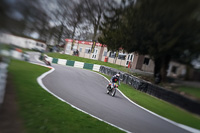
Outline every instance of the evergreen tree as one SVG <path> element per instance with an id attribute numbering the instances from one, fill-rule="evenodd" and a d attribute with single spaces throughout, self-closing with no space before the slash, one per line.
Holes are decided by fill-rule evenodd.
<path id="1" fill-rule="evenodd" d="M 104 15 L 105 21 L 102 25 L 101 29 L 103 34 L 99 40 L 102 43 L 106 44 L 110 48 L 115 50 L 121 47 L 128 52 L 136 52 L 145 55 L 149 55 L 154 61 L 155 65 L 154 72 L 154 77 L 157 74 L 161 74 L 164 81 L 166 76 L 168 67 L 170 60 L 177 60 L 181 61 L 185 63 L 190 63 L 194 59 L 200 54 L 199 35 L 199 30 L 200 28 L 198 18 L 199 10 L 199 1 L 197 0 L 144 0 L 137 0 L 137 2 L 135 3 L 128 4 L 124 2 L 120 8 L 116 9 L 113 8 L 112 11 L 115 14 L 110 17 L 108 15 Z"/>

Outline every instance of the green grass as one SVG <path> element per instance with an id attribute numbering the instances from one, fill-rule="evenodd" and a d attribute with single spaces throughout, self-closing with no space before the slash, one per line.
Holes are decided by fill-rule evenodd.
<path id="1" fill-rule="evenodd" d="M 38 76 L 50 69 L 43 67 L 27 63 L 22 61 L 12 60 L 9 68 L 9 72 L 12 77 L 16 91 L 17 97 L 17 101 L 19 105 L 19 113 L 23 120 L 25 127 L 26 132 L 31 133 L 56 133 L 79 132 L 84 133 L 93 132 L 122 132 L 122 131 L 109 125 L 94 118 L 77 110 L 73 108 L 69 105 L 59 100 L 41 88 L 38 84 L 36 80 Z"/>
<path id="2" fill-rule="evenodd" d="M 30 52 L 28 51 L 35 52 L 39 52 L 36 50 L 25 48 L 19 48 L 24 52 Z"/>
<path id="3" fill-rule="evenodd" d="M 0 44 L 0 50 L 3 50 L 1 49 L 6 50 L 10 50 L 11 46 L 7 44 Z"/>
<path id="4" fill-rule="evenodd" d="M 185 86 L 181 86 L 175 89 L 182 92 L 183 92 L 189 95 L 194 96 L 199 99 L 200 99 L 200 88 L 194 87 Z"/>
<path id="5" fill-rule="evenodd" d="M 182 124 L 187 125 L 194 128 L 200 129 L 200 117 L 186 111 L 171 104 L 159 99 L 142 92 L 135 89 L 130 86 L 123 83 L 121 83 L 121 85 L 119 87 L 120 90 L 130 99 L 141 106 L 156 113 L 157 114 L 174 121 Z M 104 74 L 101 75 L 103 75 L 107 78 L 110 79 L 111 77 Z"/>
<path id="6" fill-rule="evenodd" d="M 126 67 L 115 64 L 110 63 L 97 60 L 96 60 L 85 58 L 74 56 L 64 54 L 56 53 L 48 53 L 47 55 L 51 57 L 63 59 L 77 61 L 83 62 L 87 63 L 96 64 L 102 65 L 110 67 L 126 72 L 128 72 L 128 68 L 126 68 Z"/>

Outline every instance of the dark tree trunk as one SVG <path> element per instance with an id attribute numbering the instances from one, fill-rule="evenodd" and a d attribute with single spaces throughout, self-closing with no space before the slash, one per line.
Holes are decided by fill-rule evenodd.
<path id="1" fill-rule="evenodd" d="M 95 24 L 94 29 L 94 33 L 92 39 L 94 41 L 96 37 L 97 31 L 97 26 Z"/>
<path id="2" fill-rule="evenodd" d="M 74 39 L 75 32 L 76 30 L 76 26 L 73 27 L 72 39 Z"/>
<path id="3" fill-rule="evenodd" d="M 94 25 L 94 32 L 92 40 L 93 38 L 93 42 L 96 38 L 97 32 L 99 28 L 100 21 L 101 17 L 101 15 L 99 15 L 97 19 L 97 22 L 92 24 Z"/>
<path id="4" fill-rule="evenodd" d="M 154 65 L 155 63 L 154 70 L 154 79 L 158 73 L 159 75 L 160 73 L 161 68 L 162 60 L 160 57 L 156 57 L 154 60 Z"/>
<path id="5" fill-rule="evenodd" d="M 169 64 L 171 57 L 168 55 L 164 56 L 164 58 L 162 59 L 162 63 L 161 72 L 162 81 L 166 81 L 167 73 L 167 69 L 168 71 Z"/>
<path id="6" fill-rule="evenodd" d="M 74 43 L 74 39 L 76 28 L 77 25 L 76 22 L 73 28 L 72 39 L 72 43 L 71 50 L 73 50 Z"/>
<path id="7" fill-rule="evenodd" d="M 154 74 L 155 84 L 159 84 L 161 81 L 161 74 L 160 73 L 161 69 L 162 59 L 160 57 L 156 57 L 155 59 L 154 57 L 154 65 L 155 63 L 154 70 Z"/>
<path id="8" fill-rule="evenodd" d="M 186 73 L 184 79 L 185 80 L 190 80 L 190 69 L 189 65 L 186 65 Z"/>
<path id="9" fill-rule="evenodd" d="M 155 83 L 157 84 L 161 82 L 161 80 L 164 81 L 166 81 L 167 72 L 169 64 L 171 57 L 168 55 L 167 55 L 163 57 L 156 57 L 154 60 L 155 65 L 154 68 L 154 73 Z"/>
<path id="10" fill-rule="evenodd" d="M 59 45 L 60 42 L 63 34 L 64 24 L 62 22 L 60 29 L 61 27 L 59 34 L 57 44 Z"/>

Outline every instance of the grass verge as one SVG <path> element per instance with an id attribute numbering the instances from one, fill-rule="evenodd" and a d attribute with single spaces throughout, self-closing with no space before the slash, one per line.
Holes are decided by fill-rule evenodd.
<path id="1" fill-rule="evenodd" d="M 26 132 L 31 133 L 55 133 L 78 132 L 87 132 L 85 133 L 92 132 L 123 132 L 118 129 L 96 119 L 73 108 L 69 105 L 59 100 L 41 88 L 38 84 L 36 80 L 38 76 L 50 69 L 43 67 L 16 60 L 12 60 L 9 69 L 9 73 L 12 75 L 15 88 L 16 88 L 17 98 L 20 110 L 19 111 L 21 117 L 23 118 Z"/>
<path id="2" fill-rule="evenodd" d="M 200 117 L 195 115 L 180 108 L 176 106 L 164 101 L 154 97 L 142 92 L 135 89 L 130 86 L 123 83 L 121 83 L 120 87 L 119 85 L 119 90 L 123 92 L 127 97 L 139 105 L 159 115 L 174 121 L 197 129 L 200 129 Z M 111 77 L 101 73 L 99 73 L 109 79 L 111 78 Z"/>
<path id="3" fill-rule="evenodd" d="M 4 44 L 0 43 L 0 49 L 6 50 L 10 50 L 11 46 L 10 44 Z"/>
<path id="4" fill-rule="evenodd" d="M 199 99 L 200 101 L 200 88 L 194 87 L 185 86 L 181 86 L 175 89 L 178 91 L 183 92 L 187 94 L 195 97 Z"/>

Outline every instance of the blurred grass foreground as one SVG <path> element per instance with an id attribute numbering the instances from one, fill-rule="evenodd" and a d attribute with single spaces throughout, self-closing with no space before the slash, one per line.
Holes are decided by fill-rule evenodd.
<path id="1" fill-rule="evenodd" d="M 18 110 L 20 116 L 23 121 L 25 129 L 25 132 L 35 133 L 54 132 L 64 133 L 69 132 L 97 132 L 95 131 L 102 132 L 121 132 L 120 130 L 113 127 L 92 117 L 77 110 L 73 108 L 69 105 L 59 100 L 44 90 L 40 87 L 36 80 L 41 74 L 49 70 L 50 69 L 18 60 L 12 60 L 9 67 L 9 71 L 13 84 L 15 90 L 17 95 L 17 104 L 19 107 L 19 112 Z"/>
<path id="2" fill-rule="evenodd" d="M 76 132 L 80 131 L 85 132 L 93 132 L 97 131 L 102 132 L 118 132 L 119 130 L 95 119 L 83 113 L 78 111 L 65 103 L 62 102 L 41 88 L 38 84 L 36 80 L 38 76 L 50 69 L 44 67 L 31 64 L 22 61 L 16 60 L 12 60 L 9 67 L 9 71 L 11 78 L 13 82 L 14 89 L 17 95 L 17 103 L 19 107 L 19 112 L 20 116 L 24 123 L 25 129 L 28 132 Z M 123 84 L 119 89 L 132 100 L 142 106 L 158 114 L 175 121 L 195 128 L 200 129 L 199 125 L 200 119 L 199 117 L 187 112 L 172 105 L 156 98 L 150 96 L 132 88 L 132 87 Z"/>
<path id="3" fill-rule="evenodd" d="M 165 88 L 175 91 L 182 95 L 189 96 L 199 101 L 200 88 L 199 84 L 200 74 L 200 0 L 94 0 L 0 0 L 0 100 L 0 104 L 3 105 L 3 96 L 5 92 L 7 73 L 9 78 L 8 84 L 13 85 L 13 91 L 11 94 L 16 95 L 15 104 L 19 109 L 15 115 L 19 115 L 19 119 L 22 119 L 25 131 L 34 133 L 41 132 L 104 132 L 121 132 L 121 131 L 76 110 L 52 96 L 42 89 L 36 81 L 36 78 L 50 69 L 23 62 L 29 60 L 29 56 L 25 51 L 32 50 L 40 52 L 58 52 L 56 53 L 48 53 L 51 57 L 68 59 L 104 65 L 124 71 L 154 83 L 156 78 L 160 80 L 156 83 Z M 70 52 L 80 50 L 74 43 L 76 40 L 100 43 L 106 46 L 106 51 L 100 50 L 98 52 L 107 56 L 111 56 L 113 60 L 118 58 L 119 53 L 125 55 L 127 60 L 130 53 L 147 57 L 143 60 L 138 57 L 137 60 L 149 70 L 150 66 L 147 62 L 152 61 L 153 67 L 151 66 L 153 71 L 150 78 L 139 74 L 135 70 L 108 63 L 76 57 L 57 53 L 66 53 L 67 45 Z M 200 129 L 200 121 L 199 117 L 161 101 L 131 88 L 126 85 L 122 86 L 127 89 L 123 92 L 134 101 L 142 106 L 174 121 L 188 125 L 195 128 Z M 176 83 L 174 78 L 167 77 L 168 70 L 170 61 L 174 61 L 185 65 L 184 77 L 179 77 L 181 86 L 175 86 Z M 177 65 L 171 68 L 172 74 L 176 75 L 175 71 L 181 66 Z M 197 86 L 192 88 L 189 84 L 196 79 Z M 95 46 L 87 46 L 82 52 L 86 50 L 94 50 Z M 5 123 L 1 119 L 0 124 L 0 132 Z M 69 38 L 71 42 L 67 44 L 65 38 Z M 14 117 L 7 114 L 9 119 Z M 0 114 L 0 119 L 5 117 Z M 14 60 L 9 58 L 14 56 Z M 8 125 L 6 129 L 11 129 Z M 9 108 L 8 111 L 3 113 L 9 113 Z"/>

